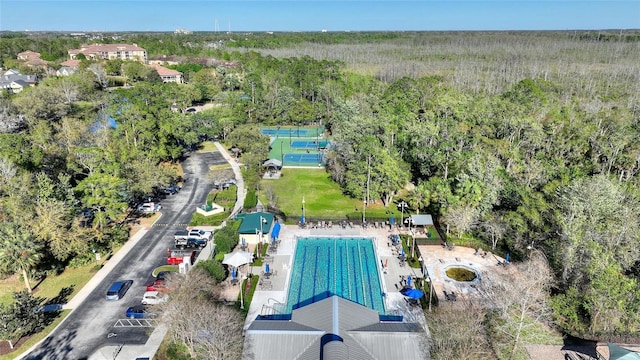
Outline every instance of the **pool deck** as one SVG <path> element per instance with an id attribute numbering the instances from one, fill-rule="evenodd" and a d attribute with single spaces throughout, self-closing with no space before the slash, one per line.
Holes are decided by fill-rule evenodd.
<path id="1" fill-rule="evenodd" d="M 402 277 L 407 278 L 410 274 L 413 279 L 424 277 L 420 269 L 414 269 L 407 265 L 401 267 L 397 254 L 389 244 L 388 236 L 392 234 L 388 228 L 376 229 L 371 227 L 364 229 L 359 226 L 343 228 L 335 224 L 331 229 L 325 228 L 321 229 L 301 228 L 296 225 L 284 225 L 280 233 L 280 243 L 276 251 L 268 253 L 273 259 L 269 262 L 270 270 L 276 273 L 267 280 L 271 283 L 263 287 L 258 285 L 254 294 L 245 323 L 245 330 L 260 314 L 268 314 L 272 305 L 276 303 L 285 303 L 290 279 L 296 237 L 323 237 L 327 236 L 346 237 L 360 237 L 375 238 L 374 245 L 380 261 L 379 268 L 383 270 L 383 264 L 388 263 L 387 270 L 381 272 L 383 293 L 385 293 L 385 307 L 388 314 L 400 314 L 404 316 L 404 321 L 421 323 L 427 332 L 426 322 L 422 309 L 418 306 L 409 305 L 399 290 L 405 285 L 401 281 Z M 236 301 L 239 294 L 239 286 L 226 285 L 223 295 L 226 301 Z M 255 267 L 245 266 L 240 269 L 241 275 L 252 274 L 260 275 L 264 267 Z"/>

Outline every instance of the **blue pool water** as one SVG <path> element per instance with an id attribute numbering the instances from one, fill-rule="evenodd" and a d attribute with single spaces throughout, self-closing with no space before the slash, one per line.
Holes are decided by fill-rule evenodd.
<path id="1" fill-rule="evenodd" d="M 283 312 L 289 313 L 294 309 L 313 303 L 333 295 L 337 295 L 377 311 L 382 315 L 385 314 L 383 294 L 372 238 L 300 238 L 297 243 L 294 260 L 286 307 Z"/>

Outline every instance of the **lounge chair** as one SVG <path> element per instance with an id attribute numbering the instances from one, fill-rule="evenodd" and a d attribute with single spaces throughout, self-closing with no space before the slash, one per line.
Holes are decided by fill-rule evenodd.
<path id="1" fill-rule="evenodd" d="M 329 221 L 327 226 L 328 226 L 329 229 L 331 229 L 333 225 L 332 221 Z"/>
<path id="2" fill-rule="evenodd" d="M 349 222 L 349 226 L 350 228 L 354 228 L 354 226 L 353 222 Z"/>
<path id="3" fill-rule="evenodd" d="M 320 221 L 320 228 L 325 228 L 325 222 L 324 221 Z"/>

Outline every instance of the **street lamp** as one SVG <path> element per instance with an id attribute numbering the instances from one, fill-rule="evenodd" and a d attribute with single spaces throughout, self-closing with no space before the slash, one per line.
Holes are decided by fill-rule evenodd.
<path id="1" fill-rule="evenodd" d="M 363 210 L 363 224 L 366 224 L 366 214 L 367 200 L 365 196 L 363 199 L 363 205 L 364 203 Z"/>
<path id="2" fill-rule="evenodd" d="M 409 231 L 409 235 L 410 235 L 412 240 L 411 251 L 411 258 L 413 258 L 415 253 L 415 238 L 413 233 L 411 229 L 411 225 L 413 221 L 414 220 L 410 217 L 408 217 L 406 221 L 408 223 Z"/>
<path id="3" fill-rule="evenodd" d="M 305 217 L 305 221 L 306 221 L 305 212 L 305 199 L 303 195 L 302 200 L 302 215 L 304 219 Z"/>
<path id="4" fill-rule="evenodd" d="M 262 244 L 263 240 L 263 235 L 264 231 L 263 229 L 263 225 L 267 223 L 267 221 L 264 217 L 260 216 L 260 238 L 259 240 Z"/>
<path id="5" fill-rule="evenodd" d="M 404 212 L 405 208 L 409 205 L 404 201 L 401 201 L 398 205 L 401 209 L 401 224 L 404 224 Z"/>

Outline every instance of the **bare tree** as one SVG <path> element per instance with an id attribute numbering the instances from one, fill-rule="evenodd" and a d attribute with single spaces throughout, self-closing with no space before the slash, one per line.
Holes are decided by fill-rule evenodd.
<path id="1" fill-rule="evenodd" d="M 108 79 L 105 67 L 98 63 L 94 63 L 90 65 L 87 69 L 95 75 L 95 81 L 99 88 L 102 89 L 106 89 L 108 86 Z"/>
<path id="2" fill-rule="evenodd" d="M 492 325 L 498 334 L 504 335 L 508 340 L 505 344 L 500 341 L 500 336 L 495 337 L 499 340 L 494 345 L 499 348 L 507 348 L 509 352 L 509 359 L 514 359 L 523 341 L 522 337 L 524 333 L 535 334 L 534 329 L 544 325 L 550 314 L 550 310 L 547 304 L 552 277 L 546 258 L 543 253 L 537 250 L 532 250 L 530 259 L 522 263 L 508 265 L 501 271 L 494 271 L 484 279 L 483 286 L 488 302 L 493 308 L 493 314 Z"/>
<path id="3" fill-rule="evenodd" d="M 491 348 L 489 340 L 484 324 L 487 309 L 474 301 L 467 299 L 448 303 L 444 306 L 439 307 L 433 312 L 425 312 L 431 335 L 430 351 L 433 360 L 464 359 L 475 360 L 491 358 L 495 357 Z"/>
<path id="4" fill-rule="evenodd" d="M 220 360 L 241 359 L 243 342 L 242 329 L 244 323 L 242 314 L 233 307 L 228 306 L 216 301 L 217 295 L 215 281 L 206 271 L 196 267 L 187 274 L 176 274 L 168 277 L 167 282 L 169 290 L 169 300 L 165 303 L 158 305 L 156 310 L 162 316 L 161 321 L 169 327 L 169 334 L 173 340 L 184 344 L 189 350 L 192 356 L 198 359 L 209 359 Z"/>

